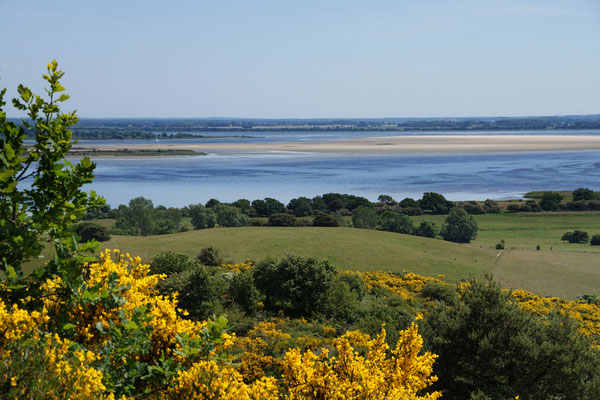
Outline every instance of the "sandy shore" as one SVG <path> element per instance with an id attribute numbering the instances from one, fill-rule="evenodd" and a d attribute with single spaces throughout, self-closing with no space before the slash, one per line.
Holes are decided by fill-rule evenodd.
<path id="1" fill-rule="evenodd" d="M 165 142 L 124 146 L 114 145 L 92 146 L 88 143 L 84 145 L 75 145 L 72 149 L 83 150 L 103 149 L 102 150 L 138 149 L 150 150 L 167 149 L 204 151 L 209 153 L 230 152 L 254 152 L 258 153 L 276 151 L 313 152 L 351 154 L 419 154 L 475 153 L 508 152 L 579 150 L 600 149 L 600 136 L 572 135 L 497 135 L 480 136 L 459 135 L 455 136 L 408 136 L 359 138 L 325 142 L 281 143 L 263 143 L 171 144 Z"/>

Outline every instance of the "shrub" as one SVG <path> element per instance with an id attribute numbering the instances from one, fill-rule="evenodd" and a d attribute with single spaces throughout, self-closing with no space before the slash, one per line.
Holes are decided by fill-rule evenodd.
<path id="1" fill-rule="evenodd" d="M 242 272 L 234 274 L 229 282 L 229 293 L 233 301 L 240 306 L 240 308 L 248 314 L 254 314 L 258 306 L 258 302 L 262 300 L 262 295 L 255 286 L 252 271 L 242 271 Z"/>
<path id="2" fill-rule="evenodd" d="M 361 301 L 363 300 L 366 294 L 366 289 L 365 284 L 363 280 L 360 275 L 356 274 L 349 273 L 345 273 L 340 275 L 338 279 L 348 284 L 349 288 L 356 294 L 357 298 Z"/>
<path id="3" fill-rule="evenodd" d="M 497 250 L 501 250 L 505 249 L 505 242 L 503 238 L 499 243 L 497 243 L 495 247 Z"/>
<path id="4" fill-rule="evenodd" d="M 361 206 L 356 208 L 352 214 L 352 223 L 355 228 L 368 229 L 376 229 L 377 225 L 378 218 L 376 213 L 372 207 Z"/>
<path id="5" fill-rule="evenodd" d="M 456 304 L 458 299 L 457 294 L 455 287 L 436 282 L 427 282 L 423 287 L 419 293 L 420 296 L 434 300 L 443 302 L 448 305 L 452 305 Z"/>
<path id="6" fill-rule="evenodd" d="M 437 235 L 438 231 L 437 225 L 434 222 L 425 220 L 421 221 L 420 225 L 415 229 L 414 233 L 415 235 L 424 237 L 433 238 Z"/>
<path id="7" fill-rule="evenodd" d="M 315 226 L 326 227 L 335 227 L 339 226 L 338 221 L 332 216 L 328 214 L 322 213 L 324 212 L 320 212 L 314 217 L 313 221 L 313 225 Z"/>
<path id="8" fill-rule="evenodd" d="M 453 206 L 453 203 L 449 201 L 442 195 L 438 193 L 432 192 L 425 192 L 422 198 L 419 202 L 420 206 L 424 211 L 428 211 L 432 214 L 447 214 Z"/>
<path id="9" fill-rule="evenodd" d="M 507 207 L 507 212 L 512 213 L 516 213 L 520 211 L 520 207 L 519 204 L 516 204 L 512 203 L 514 204 L 509 204 Z"/>
<path id="10" fill-rule="evenodd" d="M 110 235 L 109 230 L 105 227 L 95 223 L 85 222 L 86 223 L 81 223 L 74 226 L 73 230 L 80 238 L 79 242 L 82 243 L 94 240 L 101 242 L 110 240 Z"/>
<path id="11" fill-rule="evenodd" d="M 594 198 L 594 193 L 591 189 L 585 188 L 577 188 L 572 192 L 573 200 L 573 201 L 588 200 L 593 200 Z"/>
<path id="12" fill-rule="evenodd" d="M 496 201 L 490 199 L 486 199 L 483 206 L 484 208 L 486 213 L 499 213 L 500 211 L 500 207 Z"/>
<path id="13" fill-rule="evenodd" d="M 474 217 L 470 215 L 462 208 L 453 208 L 446 219 L 440 233 L 444 240 L 460 243 L 468 243 L 477 237 L 478 225 Z"/>
<path id="14" fill-rule="evenodd" d="M 594 234 L 591 239 L 590 241 L 590 245 L 600 245 L 600 234 Z"/>
<path id="15" fill-rule="evenodd" d="M 261 219 L 257 218 L 251 218 L 249 221 L 248 225 L 251 226 L 263 226 L 265 225 L 265 221 Z"/>
<path id="16" fill-rule="evenodd" d="M 483 206 L 480 205 L 475 202 L 470 202 L 466 203 L 461 203 L 460 206 L 461 207 L 467 211 L 467 213 L 475 215 L 485 214 L 486 212 Z"/>
<path id="17" fill-rule="evenodd" d="M 321 311 L 336 274 L 335 269 L 328 261 L 290 255 L 286 255 L 283 259 L 277 260 L 271 258 L 260 261 L 253 269 L 253 273 L 255 285 L 265 296 L 265 307 L 271 310 L 288 309 L 293 312 L 308 316 Z"/>
<path id="18" fill-rule="evenodd" d="M 540 200 L 540 206 L 542 210 L 547 211 L 555 211 L 559 209 L 562 198 L 562 196 L 555 192 L 550 192 L 546 191 L 548 192 L 544 192 Z"/>
<path id="19" fill-rule="evenodd" d="M 380 216 L 381 230 L 399 233 L 407 234 L 411 234 L 413 230 L 413 223 L 411 219 L 406 215 L 401 213 L 390 211 L 384 211 Z"/>
<path id="20" fill-rule="evenodd" d="M 249 217 L 244 214 L 237 208 L 233 206 L 225 204 L 218 204 L 213 207 L 213 211 L 215 212 L 218 224 L 224 227 L 237 227 L 244 226 L 248 225 Z"/>
<path id="21" fill-rule="evenodd" d="M 201 205 L 189 205 L 189 213 L 191 217 L 191 223 L 195 230 L 201 229 L 212 228 L 216 225 L 217 218 L 215 214 L 212 209 L 205 207 Z"/>
<path id="22" fill-rule="evenodd" d="M 432 389 L 444 391 L 444 398 L 455 399 L 467 399 L 479 391 L 493 399 L 503 399 L 514 398 L 516 392 L 523 399 L 592 399 L 600 397 L 600 354 L 592 345 L 592 340 L 579 332 L 577 322 L 564 315 L 551 314 L 543 318 L 520 309 L 518 305 L 511 301 L 510 294 L 491 281 L 482 282 L 472 279 L 467 284 L 460 286 L 457 304 L 449 308 L 446 304 L 437 304 L 429 311 L 422 330 L 427 349 L 439 355 L 435 365 L 435 372 L 439 379 Z"/>
<path id="23" fill-rule="evenodd" d="M 170 251 L 166 251 L 159 254 L 150 261 L 150 269 L 152 274 L 164 274 L 169 275 L 181 272 L 190 269 L 196 268 L 198 265 L 186 255 Z"/>
<path id="24" fill-rule="evenodd" d="M 561 238 L 561 240 L 566 241 L 570 243 L 578 243 L 583 244 L 588 243 L 589 239 L 589 236 L 587 232 L 578 230 L 573 230 L 575 231 L 569 231 L 565 232 Z"/>
<path id="25" fill-rule="evenodd" d="M 201 249 L 200 253 L 197 257 L 197 260 L 203 265 L 217 267 L 215 266 L 220 266 L 223 262 L 223 258 L 220 253 L 218 249 L 212 246 L 208 246 Z"/>
<path id="26" fill-rule="evenodd" d="M 298 226 L 298 220 L 294 215 L 286 213 L 277 213 L 269 216 L 268 220 L 268 224 L 272 226 L 291 227 Z"/>

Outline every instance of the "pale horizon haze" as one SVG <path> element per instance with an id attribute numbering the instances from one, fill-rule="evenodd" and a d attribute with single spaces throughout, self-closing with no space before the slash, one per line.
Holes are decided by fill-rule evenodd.
<path id="1" fill-rule="evenodd" d="M 15 96 L 19 82 L 39 92 L 44 88 L 41 77 L 48 62 L 55 58 L 66 75 L 63 83 L 71 97 L 63 109 L 77 109 L 79 117 L 134 117 L 335 118 L 514 116 L 588 114 L 600 114 L 600 2 L 596 0 L 496 1 L 489 0 L 423 1 L 386 0 L 376 1 L 234 1 L 82 1 L 0 0 L 0 88 L 9 88 L 5 101 Z M 9 117 L 23 116 L 10 106 L 6 106 Z"/>

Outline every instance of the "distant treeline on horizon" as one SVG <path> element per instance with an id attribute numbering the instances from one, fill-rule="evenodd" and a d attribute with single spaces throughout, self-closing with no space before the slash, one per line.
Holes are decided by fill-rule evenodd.
<path id="1" fill-rule="evenodd" d="M 518 130 L 577 130 L 600 129 L 600 114 L 590 115 L 532 117 L 485 117 L 463 118 L 368 118 L 346 119 L 257 119 L 233 118 L 82 118 L 73 129 L 75 139 L 150 139 L 164 132 L 164 137 L 178 138 L 199 137 L 189 132 L 238 132 L 331 130 L 336 131 L 365 131 L 374 130 L 397 131 L 495 131 Z M 174 135 L 167 135 L 166 132 L 179 132 Z M 13 121 L 19 122 L 18 118 Z"/>

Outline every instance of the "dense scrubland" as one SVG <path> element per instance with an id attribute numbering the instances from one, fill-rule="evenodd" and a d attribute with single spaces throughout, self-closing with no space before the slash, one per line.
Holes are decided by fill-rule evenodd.
<path id="1" fill-rule="evenodd" d="M 0 258 L 0 393 L 2 398 L 88 398 L 323 399 L 597 399 L 600 395 L 600 306 L 592 291 L 572 301 L 502 287 L 482 271 L 496 271 L 504 254 L 522 251 L 584 261 L 583 255 L 597 257 L 596 247 L 580 243 L 556 244 L 568 231 L 582 243 L 580 231 L 598 226 L 599 212 L 505 213 L 497 202 L 454 204 L 431 192 L 405 206 L 383 195 L 376 204 L 351 195 L 322 195 L 323 209 L 313 208 L 318 201 L 297 201 L 312 208 L 295 216 L 297 209 L 271 199 L 224 204 L 215 201 L 181 210 L 155 207 L 142 197 L 113 213 L 96 194 L 85 194 L 80 188 L 93 179 L 94 164 L 86 157 L 74 165 L 63 160 L 73 142 L 70 128 L 77 120 L 75 114 L 60 112 L 59 103 L 68 99 L 60 82 L 63 74 L 54 61 L 47 66 L 48 100 L 21 86 L 14 105 L 28 114 L 36 145 L 25 149 L 26 130 L 6 119 L 2 92 L 0 96 Z M 565 202 L 549 191 L 536 202 L 542 208 L 559 207 Z M 92 239 L 101 233 L 109 246 L 120 244 L 122 249 L 98 253 L 98 242 Z M 425 274 L 399 270 L 401 263 L 411 270 L 419 258 L 431 269 Z M 279 254 L 293 245 L 301 255 Z M 79 224 L 83 218 L 96 219 L 99 225 Z M 386 260 L 386 253 L 402 259 L 399 264 Z M 44 254 L 53 255 L 36 264 L 31 261 Z M 387 262 L 394 265 L 395 271 L 384 271 Z M 30 178 L 31 188 L 18 185 Z M 568 276 L 578 270 L 567 265 Z M 575 193 L 591 194 L 583 188 Z M 111 226 L 112 232 L 97 228 Z"/>

